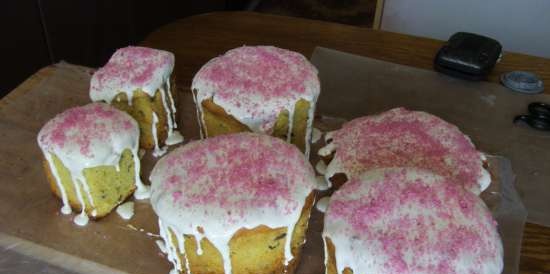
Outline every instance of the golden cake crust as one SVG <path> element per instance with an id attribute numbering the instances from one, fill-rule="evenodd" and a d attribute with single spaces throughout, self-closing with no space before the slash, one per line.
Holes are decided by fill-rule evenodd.
<path id="1" fill-rule="evenodd" d="M 249 229 L 242 228 L 235 233 L 229 243 L 231 255 L 231 261 L 233 273 L 248 274 L 294 273 L 300 259 L 302 246 L 305 242 L 305 238 L 311 210 L 316 199 L 313 191 L 307 198 L 299 219 L 294 230 L 291 243 L 291 251 L 294 258 L 288 262 L 285 273 L 284 258 L 284 245 L 286 237 L 286 228 L 270 228 L 264 225 Z M 208 239 L 202 238 L 201 245 L 203 251 L 202 255 L 196 255 L 197 247 L 195 237 L 185 235 L 185 253 L 187 257 L 178 250 L 178 254 L 182 262 L 188 261 L 191 269 L 191 273 L 200 274 L 224 274 L 222 258 L 221 255 Z M 170 239 L 177 247 L 177 241 L 173 231 Z M 179 273 L 188 273 L 183 264 L 183 270 Z"/>

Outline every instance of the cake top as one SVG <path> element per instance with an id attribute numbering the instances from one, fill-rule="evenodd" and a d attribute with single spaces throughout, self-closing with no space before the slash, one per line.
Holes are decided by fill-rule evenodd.
<path id="1" fill-rule="evenodd" d="M 301 54 L 291 51 L 271 46 L 244 46 L 228 51 L 223 55 L 211 60 L 200 69 L 193 79 L 192 89 L 197 91 L 197 98 L 198 102 L 211 98 L 227 112 L 256 131 L 264 132 L 270 129 L 279 113 L 283 110 L 292 110 L 297 100 L 304 99 L 315 103 L 320 91 L 320 85 L 316 68 Z"/>
<path id="2" fill-rule="evenodd" d="M 350 177 L 356 176 L 367 170 L 378 168 L 411 166 L 430 170 L 438 174 L 452 178 L 474 193 L 478 194 L 489 186 L 490 176 L 483 166 L 485 156 L 477 150 L 469 138 L 465 135 L 455 126 L 433 115 L 424 112 L 407 110 L 403 108 L 396 108 L 377 115 L 361 117 L 344 124 L 342 128 L 334 132 L 327 134 L 326 138 L 333 141 L 325 148 L 320 150 L 320 154 L 328 150 L 335 150 L 334 157 L 327 169 L 327 179 L 336 173 L 343 172 Z"/>
<path id="3" fill-rule="evenodd" d="M 178 235 L 194 235 L 198 243 L 205 237 L 218 249 L 223 258 L 225 273 L 231 273 L 229 242 L 233 235 L 241 228 L 251 229 L 263 225 L 273 228 L 287 227 L 287 235 L 291 235 L 296 223 L 299 219 L 307 198 L 315 187 L 315 175 L 313 169 L 302 153 L 295 147 L 277 138 L 262 134 L 250 133 L 223 135 L 189 143 L 171 152 L 157 162 L 151 174 L 151 203 L 162 225 L 169 227 Z M 285 263 L 292 259 L 290 244 L 292 238 L 287 236 L 285 247 Z M 199 243 L 197 253 L 201 254 Z"/>
<path id="4" fill-rule="evenodd" d="M 128 149 L 133 150 L 137 148 L 139 137 L 139 129 L 136 121 L 129 115 L 109 105 L 102 103 L 92 103 L 87 105 L 68 109 L 56 116 L 45 124 L 38 134 L 38 143 L 44 153 L 52 153 L 61 159 L 64 165 L 72 166 L 79 165 L 80 169 L 102 165 L 116 165 L 123 150 Z"/>
<path id="5" fill-rule="evenodd" d="M 350 180 L 332 195 L 325 217 L 323 238 L 329 237 L 334 246 L 338 273 L 347 267 L 351 267 L 354 273 L 423 273 L 427 274 L 466 273 L 500 274 L 503 267 L 503 249 L 496 223 L 482 200 L 474 194 L 453 183 L 448 179 L 424 170 L 412 168 L 391 168 L 370 171 L 355 179 Z"/>
<path id="6" fill-rule="evenodd" d="M 294 218 L 301 212 L 305 199 L 315 187 L 315 177 L 313 169 L 297 148 L 276 138 L 265 135 L 249 133 L 240 133 L 215 137 L 193 142 L 181 147 L 170 153 L 156 164 L 150 176 L 152 184 L 152 206 L 163 221 L 176 227 L 190 226 L 194 228 L 201 226 L 208 232 L 225 233 L 231 227 L 239 228 L 246 227 L 250 228 L 261 224 L 270 225 L 277 225 L 290 217 Z"/>
<path id="7" fill-rule="evenodd" d="M 90 96 L 93 101 L 102 101 L 111 102 L 116 95 L 122 92 L 126 93 L 129 99 L 132 98 L 133 92 L 139 89 L 152 97 L 158 89 L 163 88 L 162 85 L 168 81 L 174 67 L 175 58 L 173 54 L 166 51 L 143 47 L 137 47 L 129 46 L 116 51 L 105 66 L 97 70 L 92 77 L 90 87 Z"/>

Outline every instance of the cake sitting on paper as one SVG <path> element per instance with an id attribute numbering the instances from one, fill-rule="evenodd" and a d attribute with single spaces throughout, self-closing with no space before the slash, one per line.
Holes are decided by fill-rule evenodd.
<path id="1" fill-rule="evenodd" d="M 171 145 L 183 141 L 181 134 L 177 131 L 174 80 L 171 76 L 174 66 L 175 59 L 173 54 L 166 51 L 142 47 L 126 47 L 116 51 L 105 66 L 97 70 L 91 79 L 90 96 L 93 101 L 104 101 L 128 113 L 138 121 L 141 133 L 140 146 L 145 149 L 154 149 L 153 156 L 160 156 L 166 152 L 166 145 Z"/>
<path id="2" fill-rule="evenodd" d="M 301 54 L 291 51 L 271 46 L 243 46 L 229 51 L 223 55 L 212 59 L 201 68 L 194 77 L 192 85 L 202 137 L 210 137 L 230 133 L 249 131 L 267 134 L 280 138 L 295 145 L 308 156 L 316 102 L 320 92 L 320 85 L 316 68 Z"/>
<path id="3" fill-rule="evenodd" d="M 71 213 L 71 208 L 81 212 L 74 220 L 78 225 L 85 225 L 88 221 L 88 217 L 99 218 L 106 215 L 135 191 L 136 199 L 149 198 L 149 188 L 140 181 L 140 161 L 138 156 L 139 142 L 139 129 L 136 121 L 129 115 L 107 104 L 101 103 L 92 103 L 87 105 L 66 110 L 46 123 L 40 131 L 37 139 L 44 156 L 44 166 L 48 180 L 53 191 L 63 202 L 62 213 L 67 214 Z"/>
<path id="4" fill-rule="evenodd" d="M 319 155 L 331 158 L 326 170 L 325 177 L 329 183 L 332 176 L 339 173 L 344 173 L 350 179 L 366 171 L 379 168 L 394 167 L 416 167 L 429 170 L 437 174 L 451 178 L 475 194 L 479 194 L 490 185 L 491 178 L 484 166 L 486 161 L 485 155 L 477 150 L 469 138 L 455 126 L 433 115 L 419 111 L 412 111 L 402 108 L 396 108 L 379 114 L 357 118 L 344 124 L 341 129 L 326 134 L 325 138 L 328 144 L 319 150 Z"/>
<path id="5" fill-rule="evenodd" d="M 323 237 L 325 244 L 325 263 L 328 274 L 365 273 L 390 274 L 400 273 L 431 274 L 469 273 L 474 274 L 501 274 L 503 269 L 503 248 L 496 223 L 487 207 L 480 198 L 448 179 L 425 170 L 413 168 L 391 168 L 368 171 L 356 178 L 350 180 L 332 195 L 325 215 Z"/>
<path id="6" fill-rule="evenodd" d="M 294 146 L 271 136 L 253 133 L 238 133 L 219 136 L 189 143 L 171 152 L 157 162 L 150 177 L 152 183 L 151 204 L 159 219 L 160 233 L 165 242 L 168 256 L 174 266 L 174 270 L 180 273 L 209 274 L 252 273 L 256 274 L 293 273 L 299 259 L 301 246 L 305 241 L 305 235 L 312 206 L 314 201 L 315 175 L 313 169 L 302 153 Z"/>

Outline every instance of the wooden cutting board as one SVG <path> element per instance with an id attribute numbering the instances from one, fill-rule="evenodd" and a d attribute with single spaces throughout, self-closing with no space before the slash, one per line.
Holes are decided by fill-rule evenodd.
<path id="1" fill-rule="evenodd" d="M 37 259 L 77 273 L 168 273 L 171 266 L 155 244 L 158 239 L 157 219 L 147 201 L 137 201 L 135 210 L 136 214 L 130 221 L 123 220 L 115 212 L 97 222 L 91 222 L 83 228 L 73 224 L 71 215 L 65 216 L 60 213 L 60 203 L 50 192 L 41 165 L 42 154 L 36 142 L 37 133 L 44 123 L 67 108 L 89 103 L 88 94 L 88 85 L 91 73 L 91 69 L 61 63 L 56 66 L 56 71 L 33 89 L 15 100 L 5 100 L 0 110 L 0 133 L 2 145 L 0 151 L 0 246 L 6 249 L 12 249 L 24 254 L 23 259 Z M 507 253 L 507 273 L 517 273 L 519 245 L 525 216 L 513 211 L 512 219 L 500 205 L 501 199 L 515 201 L 516 196 L 502 196 L 500 188 L 502 164 L 494 164 L 492 173 L 496 176 L 492 187 L 496 194 L 487 198 L 501 224 L 507 223 L 501 231 L 509 240 L 505 242 Z M 297 273 L 324 273 L 324 259 L 321 236 L 323 214 L 313 209 L 307 239 Z M 186 87 L 179 87 L 177 101 L 179 117 L 178 122 L 187 141 L 199 138 L 193 101 Z M 317 116 L 316 126 L 324 130 L 336 129 L 343 120 Z M 142 178 L 146 179 L 156 160 L 148 154 L 143 159 Z M 312 151 L 316 151 L 321 144 L 315 144 Z M 312 163 L 316 164 L 316 157 L 312 157 Z M 329 194 L 320 192 L 318 197 Z M 513 177 L 508 173 L 507 178 Z"/>

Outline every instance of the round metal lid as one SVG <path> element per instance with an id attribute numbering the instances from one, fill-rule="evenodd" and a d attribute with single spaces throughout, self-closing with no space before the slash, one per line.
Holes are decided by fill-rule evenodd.
<path id="1" fill-rule="evenodd" d="M 535 94 L 540 93 L 544 90 L 543 83 L 540 79 L 536 74 L 524 71 L 511 71 L 513 72 L 506 73 L 501 75 L 501 81 L 503 85 L 515 91 L 523 93 L 531 94 Z"/>

